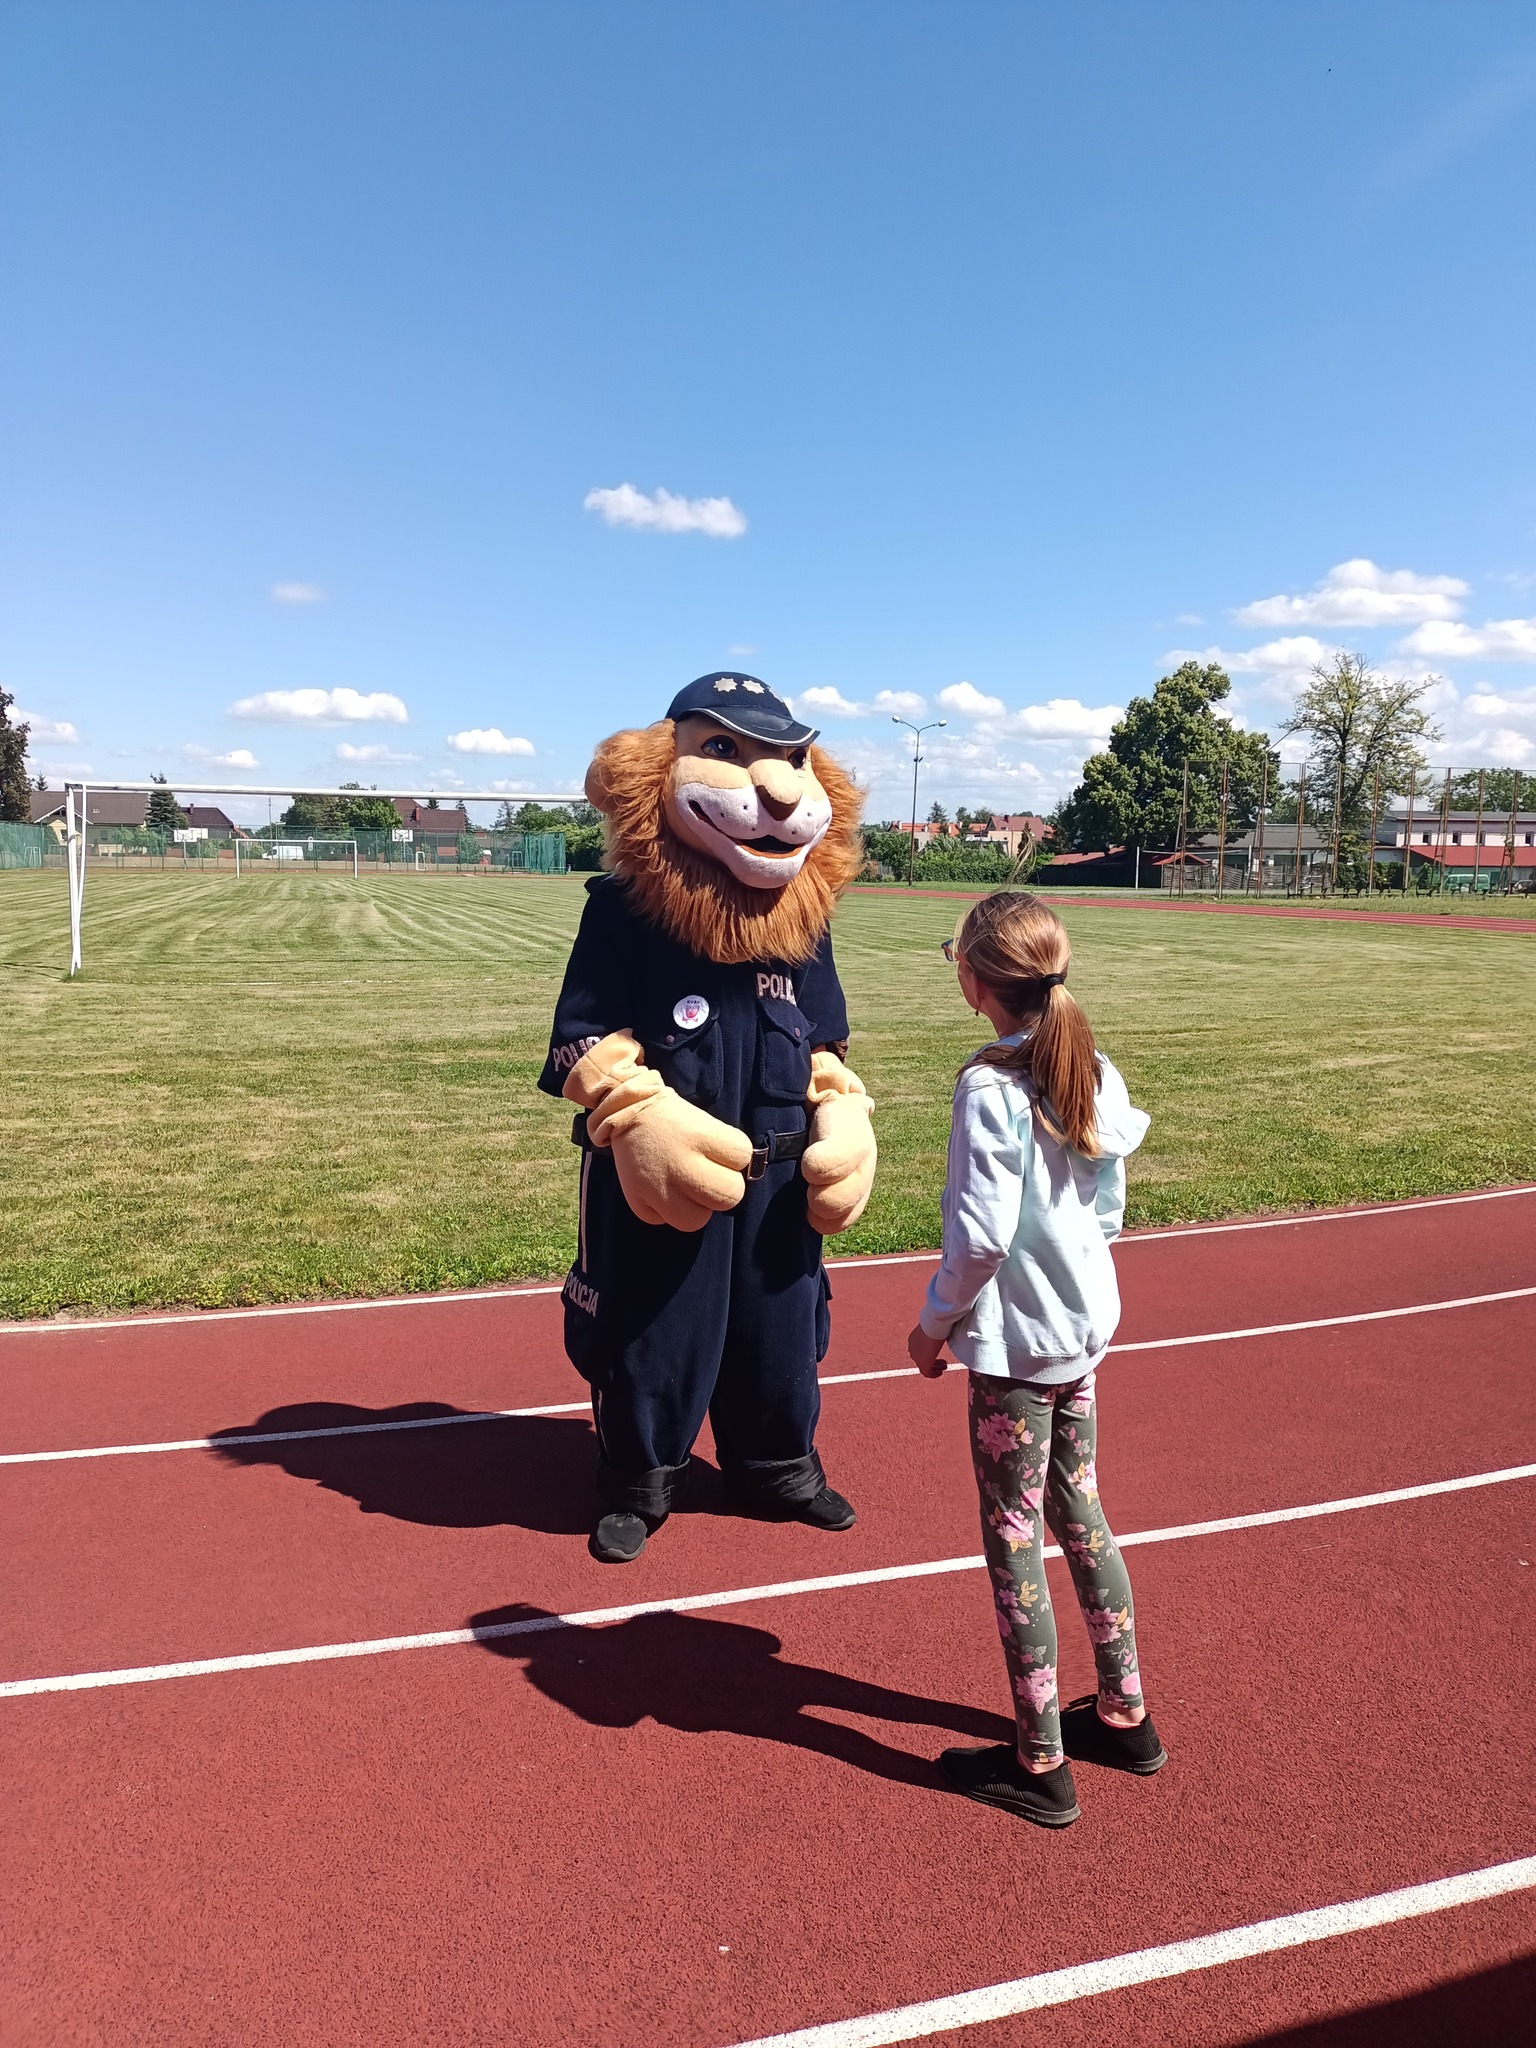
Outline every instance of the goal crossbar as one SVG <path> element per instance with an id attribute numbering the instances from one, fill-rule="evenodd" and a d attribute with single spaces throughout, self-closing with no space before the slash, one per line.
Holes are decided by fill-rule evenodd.
<path id="1" fill-rule="evenodd" d="M 455 807 L 471 803 L 536 803 L 551 807 L 567 807 L 584 800 L 576 793 L 527 793 L 520 791 L 416 788 L 410 789 L 384 789 L 347 786 L 263 785 L 185 782 L 64 780 L 66 851 L 69 884 L 70 936 L 70 977 L 81 970 L 83 906 L 86 870 L 86 834 L 89 792 L 136 794 L 164 790 L 171 794 L 243 796 L 314 796 L 340 798 L 376 797 L 420 803 L 446 800 Z"/>

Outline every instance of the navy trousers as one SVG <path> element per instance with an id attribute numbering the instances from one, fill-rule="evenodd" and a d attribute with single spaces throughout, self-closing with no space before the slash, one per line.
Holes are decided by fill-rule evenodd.
<path id="1" fill-rule="evenodd" d="M 806 1191 L 797 1159 L 770 1164 L 734 1210 L 716 1215 L 696 1234 L 639 1222 L 624 1200 L 610 1151 L 583 1149 L 578 1257 L 564 1288 L 566 1351 L 590 1385 L 600 1451 L 599 1490 L 607 1505 L 659 1517 L 667 1512 L 707 1413 L 726 1480 L 740 1493 L 792 1503 L 815 1496 L 824 1479 L 813 1445 L 820 1404 L 817 1367 L 830 1339 L 830 1291 L 822 1262 L 822 1240 L 806 1220 Z M 775 1129 L 804 1129 L 804 1110 L 778 1108 L 751 1119 L 754 1141 Z"/>

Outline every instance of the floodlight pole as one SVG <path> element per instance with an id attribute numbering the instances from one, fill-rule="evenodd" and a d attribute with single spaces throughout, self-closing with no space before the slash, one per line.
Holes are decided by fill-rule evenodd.
<path id="1" fill-rule="evenodd" d="M 919 726 L 893 715 L 891 721 L 914 732 L 913 779 L 908 886 L 914 887 L 916 848 L 918 771 L 921 759 L 920 746 L 921 737 L 926 731 L 946 727 L 947 720 L 940 719 L 923 726 Z"/>

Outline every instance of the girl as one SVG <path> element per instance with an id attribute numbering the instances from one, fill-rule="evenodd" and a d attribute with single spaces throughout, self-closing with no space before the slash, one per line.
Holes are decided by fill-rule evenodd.
<path id="1" fill-rule="evenodd" d="M 1055 913 L 1034 896 L 1000 892 L 976 903 L 945 948 L 966 999 L 998 1035 L 963 1068 L 956 1085 L 943 1207 L 943 1258 L 907 1348 L 925 1378 L 944 1373 L 943 1345 L 969 1369 L 970 1428 L 986 1558 L 1018 1718 L 1017 1744 L 945 1751 L 940 1765 L 958 1791 L 1046 1826 L 1066 1826 L 1080 1815 L 1066 1755 L 1150 1775 L 1167 1760 L 1142 1700 L 1129 1580 L 1096 1494 L 1095 1372 L 1119 1321 L 1120 1303 L 1109 1246 L 1124 1220 L 1125 1158 L 1143 1139 L 1150 1119 L 1131 1105 L 1121 1075 L 1097 1050 L 1088 1020 L 1066 988 L 1071 948 Z M 1057 1696 L 1057 1638 L 1044 1567 L 1042 1509 L 1066 1556 L 1093 1647 L 1099 1695 L 1060 1713 Z"/>

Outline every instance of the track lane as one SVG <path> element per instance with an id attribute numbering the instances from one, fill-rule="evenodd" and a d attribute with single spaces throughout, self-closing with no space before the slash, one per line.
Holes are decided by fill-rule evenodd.
<path id="1" fill-rule="evenodd" d="M 492 1601 L 514 1582 L 523 1598 L 556 1612 L 973 1553 L 978 1543 L 963 1416 L 964 1376 L 954 1370 L 936 1387 L 912 1379 L 851 1384 L 826 1397 L 820 1441 L 830 1474 L 862 1511 L 859 1526 L 842 1536 L 723 1517 L 713 1468 L 701 1469 L 697 1512 L 676 1515 L 636 1565 L 615 1573 L 586 1555 L 594 1453 L 589 1425 L 571 1417 L 242 1447 L 232 1463 L 213 1453 L 5 1468 L 3 1483 L 15 1573 L 0 1636 L 0 1676 L 27 1677 L 409 1634 L 456 1626 L 461 1606 Z M 1536 1298 L 1402 1323 L 1395 1352 L 1381 1356 L 1379 1324 L 1124 1361 L 1103 1369 L 1100 1480 L 1113 1524 L 1125 1531 L 1370 1492 L 1526 1462 L 1536 1441 L 1536 1385 L 1527 1373 L 1490 1368 L 1536 1349 Z"/>
<path id="2" fill-rule="evenodd" d="M 1084 1822 L 1050 1837 L 937 1790 L 930 1758 L 947 1739 L 986 1739 L 1004 1688 L 982 1581 L 939 1580 L 862 1595 L 540 1637 L 504 1656 L 489 1649 L 15 1703 L 0 1728 L 20 1781 L 13 1855 L 0 1875 L 12 1928 L 8 2002 L 45 2039 L 76 2039 L 82 2011 L 105 2039 L 359 2044 L 399 2038 L 631 2048 L 636 2039 L 703 2048 L 1448 1874 L 1527 1852 L 1536 1831 L 1536 1784 L 1516 1770 L 1536 1668 L 1532 1572 L 1517 1565 L 1536 1493 L 1531 1485 L 1359 1515 L 1144 1551 L 1135 1561 L 1144 1664 L 1175 1765 L 1149 1784 L 1083 1772 Z M 1396 1952 L 1371 1969 L 1312 1950 L 1313 2008 L 1392 1992 Z M 1079 1688 L 1091 1667 L 1074 1630 L 1063 1655 L 1064 1692 Z M 1126 2005 L 1121 2041 L 1167 2040 Z M 1404 1769 L 1407 1749 L 1445 1757 L 1444 1768 Z M 1293 1766 L 1297 1725 L 1310 1729 L 1307 1769 Z"/>
<path id="3" fill-rule="evenodd" d="M 547 1294 L 426 1300 L 419 1306 L 95 1330 L 90 1324 L 7 1329 L 0 1338 L 0 1452 L 207 1436 L 244 1414 L 320 1399 L 389 1407 L 430 1398 L 468 1411 L 580 1401 L 585 1390 L 563 1356 L 559 1300 Z M 1536 1282 L 1536 1187 L 1500 1197 L 1426 1208 L 1414 1204 L 1254 1230 L 1132 1233 L 1115 1248 L 1125 1308 L 1119 1342 L 1449 1299 Z M 833 1343 L 823 1369 L 829 1375 L 899 1366 L 931 1264 L 922 1262 L 834 1265 Z"/>

